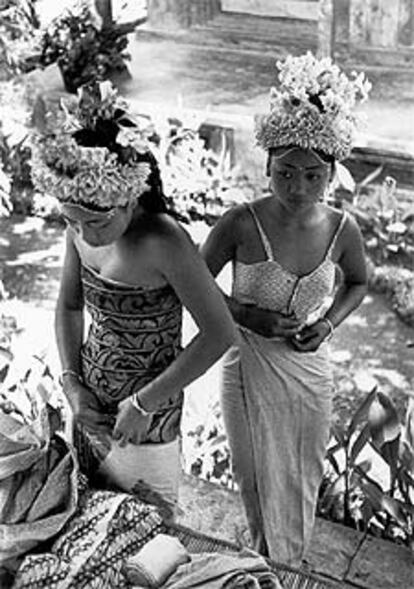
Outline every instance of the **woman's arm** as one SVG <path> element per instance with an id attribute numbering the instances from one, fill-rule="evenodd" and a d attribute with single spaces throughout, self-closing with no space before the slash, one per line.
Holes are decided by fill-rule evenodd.
<path id="1" fill-rule="evenodd" d="M 338 326 L 350 313 L 360 305 L 367 291 L 367 273 L 364 246 L 362 235 L 358 225 L 353 217 L 349 216 L 348 217 L 341 236 L 342 250 L 338 263 L 343 275 L 343 281 L 337 292 L 333 303 L 326 316 L 331 322 L 334 327 Z"/>
<path id="2" fill-rule="evenodd" d="M 240 221 L 240 213 L 238 209 L 232 209 L 224 214 L 214 225 L 200 251 L 212 275 L 216 277 L 220 272 L 229 262 L 233 262 L 236 258 L 238 226 Z M 251 305 L 241 304 L 232 297 L 223 292 L 222 293 L 233 318 L 237 324 L 248 327 L 249 319 L 248 309 Z"/>
<path id="3" fill-rule="evenodd" d="M 324 317 L 313 325 L 302 330 L 299 339 L 292 340 L 295 347 L 301 351 L 314 351 L 332 333 L 332 328 L 336 328 L 350 313 L 360 305 L 366 293 L 367 287 L 367 275 L 363 240 L 360 229 L 353 217 L 348 216 L 340 237 L 341 252 L 338 263 L 343 275 L 342 283 L 335 293 L 334 301 Z"/>
<path id="4" fill-rule="evenodd" d="M 58 350 L 63 371 L 70 370 L 81 376 L 80 359 L 80 350 L 82 342 L 84 325 L 83 312 L 83 304 L 82 287 L 80 277 L 80 262 L 78 254 L 73 241 L 73 237 L 70 229 L 68 229 L 66 235 L 66 249 L 60 284 L 58 299 L 55 314 L 55 331 Z"/>
<path id="5" fill-rule="evenodd" d="M 198 332 L 173 362 L 158 376 L 142 388 L 136 396 L 145 411 L 154 412 L 168 397 L 184 388 L 210 368 L 236 340 L 237 332 L 229 311 L 217 286 L 206 265 L 188 236 L 179 226 L 169 220 L 164 235 L 154 240 L 153 254 L 159 269 L 167 281 L 174 289 L 184 306 L 192 316 L 198 328 Z M 117 420 L 114 430 L 114 438 L 120 440 L 121 445 L 129 441 L 138 444 L 143 435 L 144 419 L 140 425 L 139 415 L 130 398 L 120 404 Z"/>
<path id="6" fill-rule="evenodd" d="M 68 228 L 66 239 L 66 250 L 55 316 L 55 331 L 58 350 L 62 368 L 62 388 L 72 410 L 75 419 L 82 423 L 92 431 L 96 431 L 107 422 L 107 418 L 101 413 L 98 401 L 90 390 L 83 385 L 80 360 L 80 351 L 83 339 L 84 322 L 83 311 L 84 306 L 80 273 L 80 260 L 73 239 L 72 232 Z"/>

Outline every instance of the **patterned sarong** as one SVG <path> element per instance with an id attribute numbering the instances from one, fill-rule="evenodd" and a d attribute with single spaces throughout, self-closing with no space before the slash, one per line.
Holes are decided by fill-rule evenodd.
<path id="1" fill-rule="evenodd" d="M 137 391 L 167 368 L 181 351 L 182 306 L 174 290 L 169 286 L 154 288 L 137 287 L 103 278 L 89 267 L 82 267 L 82 282 L 85 301 L 91 320 L 87 338 L 82 348 L 82 373 L 85 384 L 94 392 L 102 408 L 102 412 L 110 416 L 111 424 L 103 435 L 93 436 L 83 428 L 75 425 L 74 438 L 82 471 L 93 481 L 103 465 L 108 482 L 116 483 L 121 489 L 130 490 L 132 485 L 121 480 L 119 471 L 112 481 L 107 459 L 115 453 L 125 473 L 127 469 L 127 454 L 131 455 L 131 448 L 127 448 L 124 456 L 120 456 L 120 448 L 111 439 L 112 428 L 116 418 L 118 403 Z M 178 474 L 178 441 L 183 399 L 183 392 L 168 398 L 157 412 L 148 417 L 147 435 L 142 448 L 136 450 L 130 470 L 137 473 L 137 484 L 147 483 L 151 486 L 151 474 L 146 466 L 163 472 L 166 459 L 177 468 L 170 485 L 168 481 L 160 481 L 161 485 L 171 489 L 176 485 Z M 145 445 L 153 461 L 146 460 Z M 150 445 L 157 446 L 157 450 L 150 450 Z M 176 454 L 171 454 L 172 444 Z"/>
<path id="2" fill-rule="evenodd" d="M 109 588 L 125 589 L 131 587 L 122 571 L 122 565 L 127 558 L 139 551 L 142 546 L 162 529 L 162 519 L 154 508 L 141 503 L 133 497 L 125 494 L 106 491 L 94 491 L 88 490 L 81 497 L 79 510 L 63 530 L 48 552 L 26 556 L 16 576 L 13 589 L 101 589 Z"/>

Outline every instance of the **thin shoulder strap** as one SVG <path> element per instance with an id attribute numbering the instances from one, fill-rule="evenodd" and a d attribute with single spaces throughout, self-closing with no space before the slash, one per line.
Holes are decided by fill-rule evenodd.
<path id="1" fill-rule="evenodd" d="M 273 261 L 273 252 L 270 243 L 262 226 L 259 220 L 255 210 L 251 203 L 247 203 L 247 206 L 252 215 L 259 233 L 265 253 L 268 260 Z"/>
<path id="2" fill-rule="evenodd" d="M 342 231 L 346 221 L 348 217 L 347 211 L 343 211 L 340 222 L 331 241 L 331 243 L 328 250 L 327 255 L 330 256 L 336 244 L 338 237 Z"/>

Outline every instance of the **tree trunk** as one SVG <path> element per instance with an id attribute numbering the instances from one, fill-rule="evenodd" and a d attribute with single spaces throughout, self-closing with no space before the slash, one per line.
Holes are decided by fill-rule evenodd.
<path id="1" fill-rule="evenodd" d="M 113 22 L 112 0 L 95 0 L 95 6 L 96 10 L 102 19 L 103 23 L 103 27 L 110 26 Z"/>

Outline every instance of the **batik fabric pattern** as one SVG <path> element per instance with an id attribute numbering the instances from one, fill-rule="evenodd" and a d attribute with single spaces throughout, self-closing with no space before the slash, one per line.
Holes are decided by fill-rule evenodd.
<path id="1" fill-rule="evenodd" d="M 95 393 L 104 413 L 110 416 L 111 423 L 106 434 L 99 437 L 91 435 L 79 426 L 75 430 L 75 441 L 78 451 L 81 468 L 92 476 L 110 450 L 112 429 L 116 416 L 119 402 L 135 393 L 165 370 L 174 360 L 181 351 L 182 306 L 174 290 L 168 285 L 156 288 L 146 288 L 133 286 L 103 278 L 92 269 L 84 266 L 82 270 L 82 282 L 84 298 L 91 320 L 87 338 L 81 350 L 83 380 L 86 386 Z M 162 406 L 150 416 L 146 436 L 142 443 L 159 444 L 171 442 L 179 436 L 183 397 L 182 391 L 166 398 Z"/>
<path id="2" fill-rule="evenodd" d="M 82 494 L 77 513 L 65 527 L 47 552 L 28 555 L 20 566 L 13 585 L 13 589 L 96 589 L 111 588 L 124 589 L 132 587 L 122 572 L 122 566 L 125 560 L 140 550 L 144 544 L 162 530 L 162 519 L 155 508 L 140 502 L 135 498 L 127 494 L 92 490 L 88 489 Z"/>

